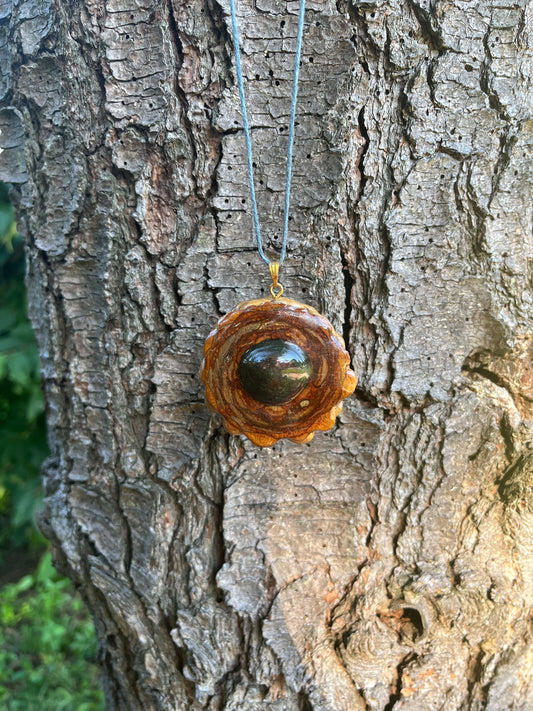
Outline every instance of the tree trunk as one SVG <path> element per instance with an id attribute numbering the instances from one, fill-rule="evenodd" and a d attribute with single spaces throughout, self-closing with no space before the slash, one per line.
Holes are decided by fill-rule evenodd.
<path id="1" fill-rule="evenodd" d="M 532 151 L 533 5 L 526 1 L 308 1 L 299 94 L 289 254 L 281 276 L 287 295 L 319 308 L 345 336 L 360 383 L 333 430 L 304 446 L 284 442 L 265 450 L 224 432 L 217 417 L 206 410 L 199 376 L 203 342 L 219 317 L 240 301 L 262 295 L 270 282 L 252 241 L 244 148 L 226 1 L 132 0 L 5 0 L 0 9 L 0 179 L 13 183 L 21 230 L 27 234 L 30 311 L 40 344 L 52 455 L 45 465 L 46 507 L 41 523 L 52 543 L 57 566 L 79 586 L 95 618 L 108 708 L 128 711 L 210 709 L 351 711 L 506 710 L 533 709 L 532 632 L 527 619 L 533 603 Z M 269 249 L 279 248 L 287 125 L 298 2 L 238 0 L 246 89 L 253 135 L 260 211 Z"/>

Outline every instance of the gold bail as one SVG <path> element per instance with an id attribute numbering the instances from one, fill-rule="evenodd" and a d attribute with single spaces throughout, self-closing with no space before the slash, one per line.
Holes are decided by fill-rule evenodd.
<path id="1" fill-rule="evenodd" d="M 273 298 L 276 299 L 282 296 L 284 290 L 282 285 L 278 281 L 280 265 L 279 261 L 270 261 L 269 266 L 270 274 L 273 282 L 270 288 L 270 291 Z"/>

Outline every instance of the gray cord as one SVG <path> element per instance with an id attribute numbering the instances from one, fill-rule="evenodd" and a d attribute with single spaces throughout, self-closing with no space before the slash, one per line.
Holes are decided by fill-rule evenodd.
<path id="1" fill-rule="evenodd" d="M 270 260 L 266 257 L 263 248 L 254 183 L 253 172 L 252 144 L 246 108 L 240 53 L 240 44 L 235 7 L 235 0 L 230 0 L 232 31 L 236 68 L 237 82 L 240 100 L 247 155 L 249 186 L 256 239 L 259 254 L 263 261 L 270 265 Z M 292 90 L 288 139 L 285 196 L 282 242 L 279 263 L 285 258 L 287 241 L 289 216 L 294 134 L 300 61 L 303 35 L 305 8 L 305 0 L 301 0 L 300 7 Z"/>

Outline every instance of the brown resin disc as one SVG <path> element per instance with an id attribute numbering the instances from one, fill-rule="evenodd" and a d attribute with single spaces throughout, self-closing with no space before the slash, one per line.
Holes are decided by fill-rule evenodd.
<path id="1" fill-rule="evenodd" d="M 350 359 L 343 340 L 327 319 L 311 307 L 286 298 L 252 300 L 241 303 L 222 318 L 206 340 L 201 374 L 206 390 L 208 404 L 222 415 L 226 429 L 232 434 L 242 433 L 258 446 L 269 446 L 286 437 L 300 443 L 311 440 L 315 431 L 331 429 L 342 408 L 342 400 L 353 393 L 357 380 L 355 373 L 349 368 Z"/>

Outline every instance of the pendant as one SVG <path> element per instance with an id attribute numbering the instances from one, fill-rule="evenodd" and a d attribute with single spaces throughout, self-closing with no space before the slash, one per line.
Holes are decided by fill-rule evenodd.
<path id="1" fill-rule="evenodd" d="M 285 438 L 301 443 L 311 441 L 315 431 L 330 430 L 343 407 L 342 400 L 352 394 L 357 383 L 343 339 L 328 320 L 312 307 L 281 296 L 283 288 L 277 281 L 279 263 L 271 263 L 272 297 L 242 302 L 222 318 L 206 340 L 201 373 L 209 406 L 222 415 L 226 429 L 232 434 L 244 434 L 256 445 L 265 447 Z"/>

